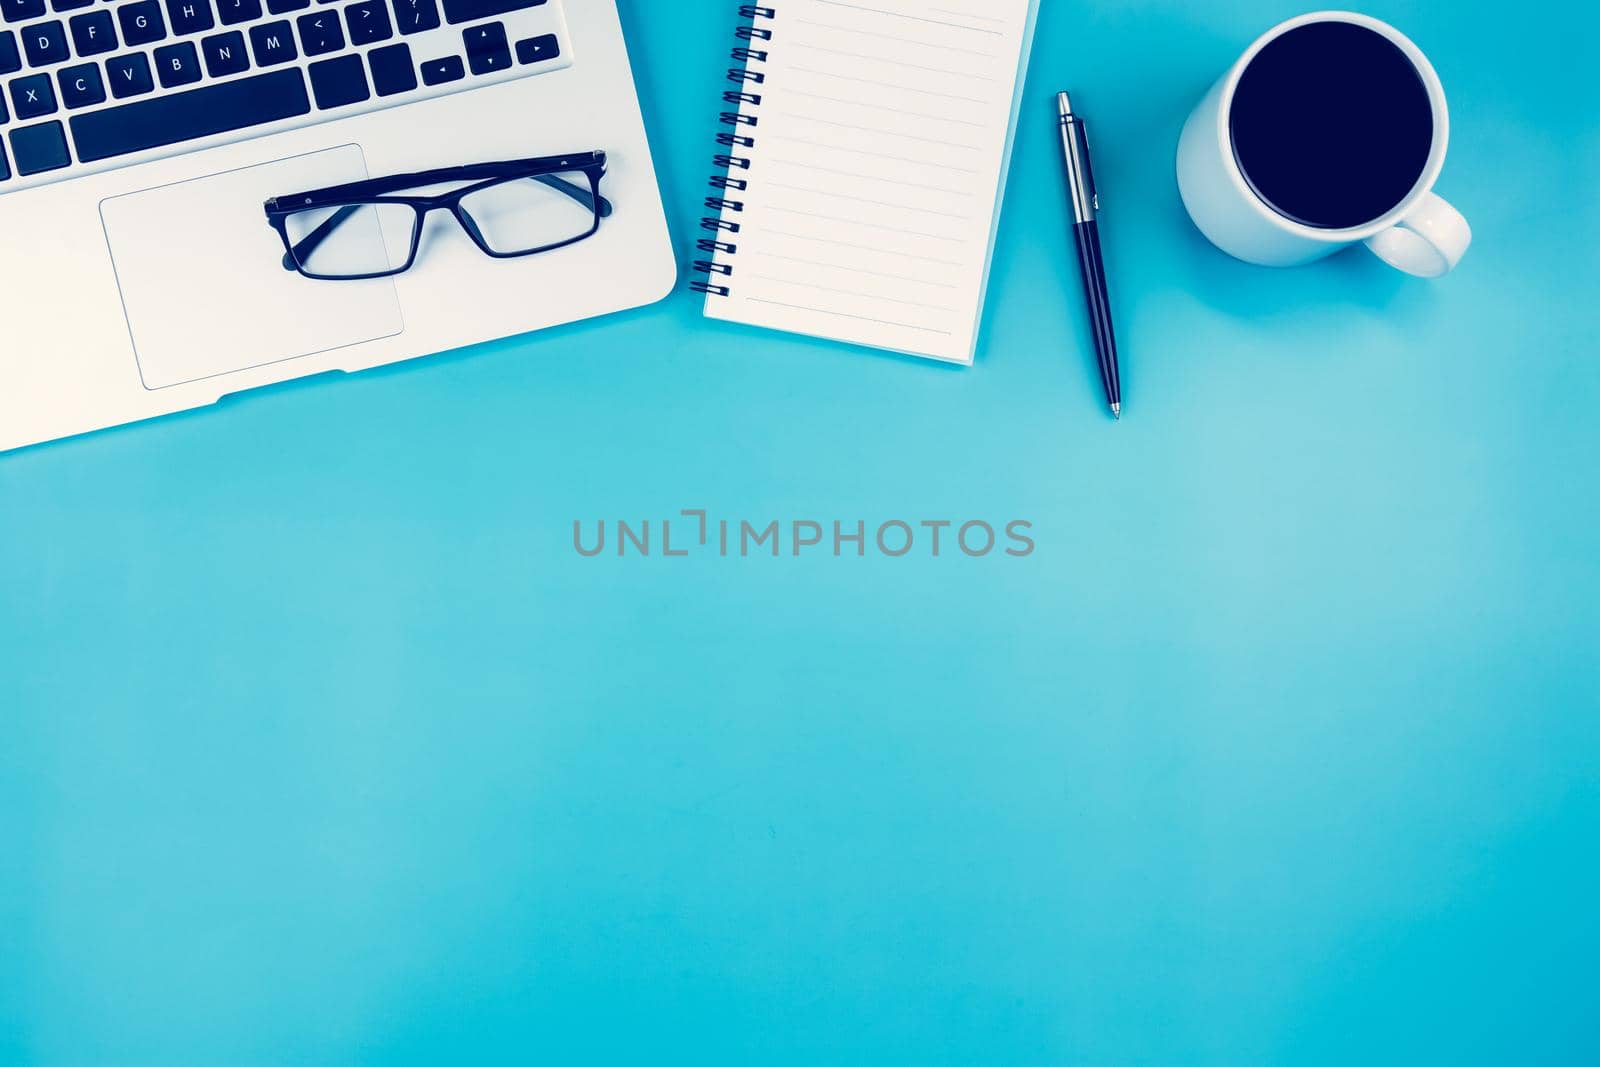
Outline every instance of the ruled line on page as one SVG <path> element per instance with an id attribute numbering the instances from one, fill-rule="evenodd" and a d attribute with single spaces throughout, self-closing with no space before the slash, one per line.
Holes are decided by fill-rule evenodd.
<path id="1" fill-rule="evenodd" d="M 766 187 L 779 188 L 859 202 L 872 205 L 933 215 L 963 222 L 972 222 L 972 215 L 962 215 L 933 209 L 916 207 L 910 205 L 855 196 L 816 187 L 774 182 L 766 182 Z"/>
<path id="2" fill-rule="evenodd" d="M 895 83 L 846 75 L 804 67 L 795 66 L 790 69 L 796 72 L 822 76 L 908 92 L 983 105 L 987 106 L 991 102 L 987 100 L 907 86 Z"/>
<path id="3" fill-rule="evenodd" d="M 845 247 L 946 266 L 960 268 L 965 266 L 963 262 L 929 257 L 917 253 L 903 252 L 878 245 L 871 245 L 848 242 L 779 230 L 769 228 L 765 228 L 763 233 L 773 235 Z"/>
<path id="4" fill-rule="evenodd" d="M 946 306 L 895 298 L 876 294 L 867 293 L 767 275 L 751 274 L 744 277 L 772 283 L 798 286 L 841 295 L 851 296 L 873 301 L 879 301 L 936 311 L 948 311 Z"/>
<path id="5" fill-rule="evenodd" d="M 900 156 L 848 147 L 831 143 L 784 135 L 778 143 L 785 144 L 801 144 L 893 161 L 902 162 L 944 171 L 968 174 L 977 174 L 976 169 L 954 166 L 929 160 Z M 963 191 L 939 189 L 942 191 L 970 195 Z M 931 186 L 917 186 L 921 188 L 937 189 Z"/>
<path id="6" fill-rule="evenodd" d="M 937 44 L 891 34 L 855 27 L 848 27 L 830 23 L 819 22 L 809 19 L 797 19 L 796 24 L 890 40 L 911 45 L 973 55 L 990 59 L 999 58 L 993 53 L 985 52 L 948 45 Z"/>
<path id="7" fill-rule="evenodd" d="M 1007 20 L 999 18 L 963 11 L 957 11 L 939 8 L 934 8 L 931 13 L 949 15 L 997 25 L 1005 25 Z"/>
<path id="8" fill-rule="evenodd" d="M 814 0 L 814 2 L 834 7 L 878 14 L 917 22 L 948 26 L 960 29 L 1000 36 L 1001 31 L 968 26 L 952 22 L 854 3 L 845 2 L 845 0 Z"/>
<path id="9" fill-rule="evenodd" d="M 812 306 L 790 303 L 758 297 L 748 297 L 749 302 L 759 303 L 867 322 L 947 336 L 951 336 L 949 331 L 935 329 L 920 325 L 846 313 Z"/>
<path id="10" fill-rule="evenodd" d="M 915 111 L 859 101 L 813 93 L 797 89 L 789 89 L 790 94 L 825 101 L 859 107 L 863 107 L 926 120 L 939 121 L 981 129 L 988 128 L 986 123 L 954 118 L 948 116 Z"/>
<path id="11" fill-rule="evenodd" d="M 978 151 L 981 146 L 960 142 L 908 134 L 873 126 L 856 125 L 796 112 L 780 113 L 780 117 L 787 117 L 847 129 L 887 136 L 893 136 L 915 141 L 968 151 Z"/>
<path id="12" fill-rule="evenodd" d="M 946 68 L 905 62 L 875 55 L 844 51 L 801 41 L 799 45 L 810 51 L 822 52 L 877 63 L 886 63 L 907 68 L 927 71 L 945 76 L 955 76 L 990 82 L 998 81 L 993 76 L 950 70 Z"/>
<path id="13" fill-rule="evenodd" d="M 939 282 L 909 277 L 903 274 L 877 271 L 830 262 L 785 255 L 763 250 L 759 253 L 763 258 L 774 259 L 884 278 L 901 282 L 945 289 L 959 288 L 955 283 Z"/>
<path id="14" fill-rule="evenodd" d="M 957 244 L 966 243 L 963 238 L 935 234 L 885 225 L 864 220 L 769 205 L 766 210 L 776 211 L 854 226 L 863 226 L 888 232 Z"/>
<path id="15" fill-rule="evenodd" d="M 917 189 L 963 195 L 971 195 L 959 190 L 955 190 L 915 183 L 857 172 L 825 167 L 796 160 L 774 159 L 772 163 L 780 163 L 867 180 Z"/>

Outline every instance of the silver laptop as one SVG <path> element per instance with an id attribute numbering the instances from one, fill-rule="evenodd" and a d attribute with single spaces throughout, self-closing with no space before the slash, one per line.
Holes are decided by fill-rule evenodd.
<path id="1" fill-rule="evenodd" d="M 0 450 L 210 404 L 226 395 L 310 374 L 353 371 L 647 304 L 671 291 L 677 271 L 614 0 L 0 0 Z M 416 190 L 390 177 L 512 161 Z M 493 194 L 529 189 L 566 209 L 534 223 L 524 211 L 539 197 Z M 500 174 L 535 179 L 515 187 L 495 183 Z"/>

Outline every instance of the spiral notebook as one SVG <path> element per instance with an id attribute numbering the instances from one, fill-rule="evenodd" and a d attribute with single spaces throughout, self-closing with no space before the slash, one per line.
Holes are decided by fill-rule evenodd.
<path id="1" fill-rule="evenodd" d="M 1003 191 L 1037 13 L 1035 0 L 773 0 L 763 5 L 742 5 L 734 59 L 743 66 L 730 71 L 715 171 L 696 266 L 709 317 L 967 364 L 974 356 Z"/>

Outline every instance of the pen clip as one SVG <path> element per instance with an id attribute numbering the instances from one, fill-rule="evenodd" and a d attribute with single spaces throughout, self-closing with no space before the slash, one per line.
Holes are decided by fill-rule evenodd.
<path id="1" fill-rule="evenodd" d="M 1074 127 L 1079 146 L 1078 156 L 1084 187 L 1084 199 L 1092 211 L 1091 218 L 1100 211 L 1100 206 L 1097 187 L 1094 175 L 1086 123 L 1080 118 L 1075 118 Z"/>
<path id="2" fill-rule="evenodd" d="M 1095 221 L 1100 206 L 1090 158 L 1086 123 L 1072 109 L 1070 98 L 1065 91 L 1057 94 L 1062 147 L 1067 173 L 1074 224 L 1082 224 Z"/>

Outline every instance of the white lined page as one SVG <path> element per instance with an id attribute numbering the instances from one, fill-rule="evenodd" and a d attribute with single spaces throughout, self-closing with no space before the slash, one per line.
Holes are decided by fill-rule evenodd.
<path id="1" fill-rule="evenodd" d="M 738 250 L 713 256 L 723 274 L 710 279 L 730 292 L 707 297 L 707 316 L 962 363 L 973 359 L 1003 182 L 1036 6 L 1028 0 L 773 0 L 777 18 L 757 21 L 774 36 L 750 47 L 768 52 L 767 61 L 750 64 L 766 81 L 748 87 L 762 102 L 740 107 L 757 125 L 735 129 L 756 139 L 754 147 L 723 150 L 751 162 L 727 173 L 750 184 L 746 190 L 721 194 L 743 209 L 724 208 L 722 218 L 740 229 L 720 237 Z"/>

